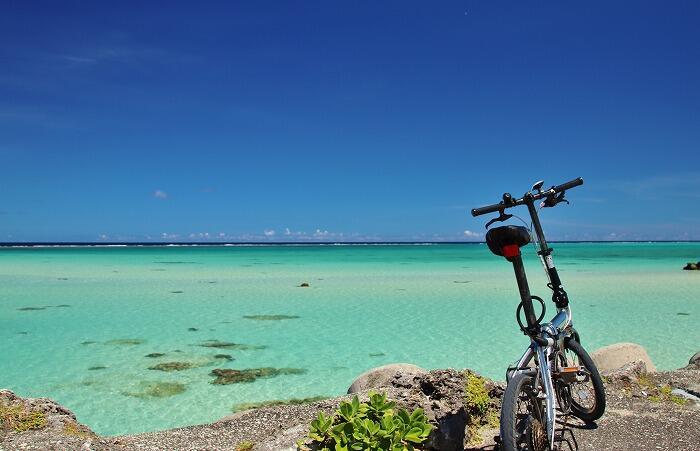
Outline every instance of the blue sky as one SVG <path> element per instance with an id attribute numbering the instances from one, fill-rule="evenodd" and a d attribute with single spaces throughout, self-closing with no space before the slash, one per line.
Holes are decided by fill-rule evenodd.
<path id="1" fill-rule="evenodd" d="M 582 175 L 587 184 L 570 192 L 571 205 L 547 211 L 543 223 L 553 239 L 700 239 L 700 4 L 695 1 L 660 2 L 344 1 L 269 2 L 36 2 L 8 1 L 0 17 L 0 241 L 225 240 L 229 241 L 480 240 L 484 221 L 469 217 L 469 208 L 497 201 L 504 190 L 520 195 L 538 178 L 550 185 Z"/>

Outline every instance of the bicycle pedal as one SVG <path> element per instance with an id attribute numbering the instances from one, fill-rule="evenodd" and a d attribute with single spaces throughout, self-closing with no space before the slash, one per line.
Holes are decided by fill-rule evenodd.
<path id="1" fill-rule="evenodd" d="M 577 382 L 579 377 L 580 367 L 576 366 L 571 366 L 569 367 L 563 367 L 559 369 L 560 370 L 553 374 L 555 378 L 564 382 L 568 384 L 572 383 Z"/>

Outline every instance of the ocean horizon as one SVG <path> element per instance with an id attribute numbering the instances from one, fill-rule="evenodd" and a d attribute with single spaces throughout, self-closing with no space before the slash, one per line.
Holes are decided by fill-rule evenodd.
<path id="1" fill-rule="evenodd" d="M 355 245 L 359 246 L 366 245 L 480 245 L 486 245 L 485 241 L 390 241 L 278 241 L 223 241 L 219 242 L 187 241 L 156 242 L 148 241 L 118 241 L 110 242 L 88 241 L 18 241 L 0 242 L 0 247 L 126 247 L 162 247 L 185 246 L 285 246 L 306 246 Z M 548 243 L 574 244 L 631 243 L 700 243 L 700 240 L 548 240 Z"/>

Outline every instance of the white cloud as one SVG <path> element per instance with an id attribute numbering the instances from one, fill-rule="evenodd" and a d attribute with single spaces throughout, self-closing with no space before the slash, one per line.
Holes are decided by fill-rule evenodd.
<path id="1" fill-rule="evenodd" d="M 109 238 L 109 236 L 105 234 L 100 234 L 99 237 L 100 240 L 108 240 Z"/>
<path id="2" fill-rule="evenodd" d="M 275 230 L 271 229 L 266 229 L 268 230 L 264 230 L 264 235 L 267 237 L 271 237 L 275 235 L 276 234 Z"/>
<path id="3" fill-rule="evenodd" d="M 94 64 L 99 61 L 95 58 L 83 56 L 67 55 L 58 55 L 57 58 L 66 61 L 70 63 L 81 64 Z"/>
<path id="4" fill-rule="evenodd" d="M 167 199 L 168 197 L 168 193 L 162 190 L 156 190 L 153 194 L 154 197 L 160 199 Z"/>
<path id="5" fill-rule="evenodd" d="M 330 233 L 326 230 L 323 231 L 317 228 L 313 234 L 314 237 L 325 237 L 329 236 Z"/>
<path id="6" fill-rule="evenodd" d="M 161 239 L 175 239 L 179 238 L 179 234 L 169 233 L 164 232 L 160 234 Z"/>
<path id="7" fill-rule="evenodd" d="M 465 237 L 470 238 L 479 238 L 483 236 L 483 233 L 474 232 L 469 230 L 465 230 L 463 233 Z"/>
<path id="8" fill-rule="evenodd" d="M 288 236 L 292 234 L 292 233 L 289 228 L 285 228 L 284 235 Z"/>

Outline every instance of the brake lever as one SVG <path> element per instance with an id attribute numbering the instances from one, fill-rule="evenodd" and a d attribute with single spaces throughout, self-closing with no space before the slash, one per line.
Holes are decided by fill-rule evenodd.
<path id="1" fill-rule="evenodd" d="M 485 228 L 488 229 L 493 223 L 497 222 L 501 222 L 505 221 L 509 219 L 514 215 L 510 214 L 505 214 L 503 209 L 499 210 L 499 214 L 500 213 L 498 217 L 492 219 L 486 223 Z"/>
<path id="2" fill-rule="evenodd" d="M 561 191 L 558 195 L 553 195 L 547 196 L 543 202 L 540 205 L 541 208 L 550 208 L 555 206 L 559 203 L 564 202 L 569 204 L 569 201 L 565 199 L 565 191 Z"/>

